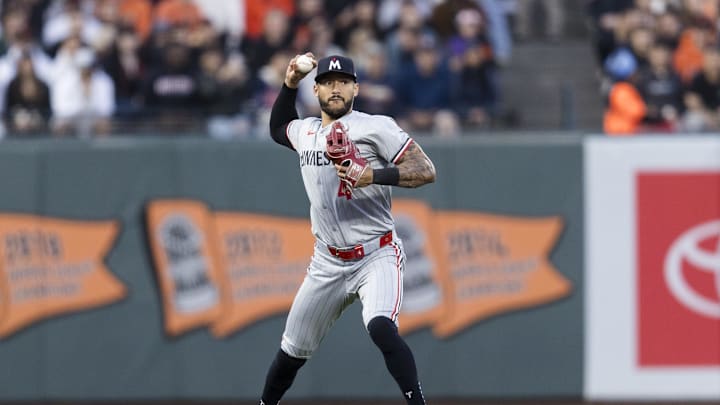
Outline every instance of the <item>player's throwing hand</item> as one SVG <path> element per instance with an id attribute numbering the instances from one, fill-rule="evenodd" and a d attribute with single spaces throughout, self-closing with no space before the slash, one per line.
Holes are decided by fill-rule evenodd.
<path id="1" fill-rule="evenodd" d="M 310 51 L 302 55 L 297 55 L 291 59 L 291 60 L 286 71 L 285 84 L 290 88 L 294 89 L 298 87 L 300 81 L 313 69 L 317 66 L 317 62 L 314 56 Z M 307 68 L 302 68 L 298 66 L 298 58 L 303 57 L 308 57 L 313 66 L 309 70 L 303 71 Z"/>

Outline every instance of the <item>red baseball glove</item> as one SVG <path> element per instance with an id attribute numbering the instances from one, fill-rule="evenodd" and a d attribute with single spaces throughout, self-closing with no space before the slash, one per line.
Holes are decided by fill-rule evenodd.
<path id="1" fill-rule="evenodd" d="M 347 133 L 347 130 L 340 121 L 335 121 L 332 125 L 330 132 L 327 136 L 326 155 L 333 163 L 348 167 L 344 178 L 341 179 L 338 195 L 340 197 L 344 196 L 348 199 L 352 199 L 352 192 L 356 185 L 368 166 L 367 162 L 360 154 L 360 152 Z"/>

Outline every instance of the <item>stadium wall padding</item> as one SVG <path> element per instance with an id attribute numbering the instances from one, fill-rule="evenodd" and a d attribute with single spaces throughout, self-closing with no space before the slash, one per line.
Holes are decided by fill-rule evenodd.
<path id="1" fill-rule="evenodd" d="M 309 208 L 294 152 L 270 142 L 221 142 L 204 139 L 116 138 L 104 140 L 43 140 L 9 141 L 0 144 L 0 214 L 27 214 L 72 220 L 119 221 L 119 233 L 104 260 L 110 270 L 127 288 L 127 297 L 110 305 L 44 319 L 0 340 L 0 400 L 255 399 L 260 395 L 267 369 L 279 346 L 286 314 L 269 317 L 222 339 L 201 328 L 172 338 L 164 330 L 160 293 L 146 234 L 145 207 L 151 200 L 179 198 L 203 201 L 211 210 L 254 213 L 307 220 Z M 467 212 L 518 218 L 561 217 L 562 230 L 549 255 L 550 263 L 572 285 L 570 295 L 546 304 L 501 313 L 479 321 L 448 338 L 438 338 L 426 327 L 405 336 L 414 352 L 426 397 L 501 398 L 581 397 L 583 390 L 583 190 L 582 139 L 574 137 L 490 137 L 455 140 L 418 139 L 437 167 L 437 182 L 416 190 L 394 189 L 394 197 L 424 201 L 434 210 L 445 212 Z M 313 358 L 303 368 L 286 398 L 399 398 L 399 392 L 361 322 L 360 304 L 356 302 L 337 322 Z"/>

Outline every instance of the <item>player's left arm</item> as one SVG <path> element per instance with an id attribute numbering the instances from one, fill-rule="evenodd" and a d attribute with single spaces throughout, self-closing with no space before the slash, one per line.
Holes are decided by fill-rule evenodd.
<path id="1" fill-rule="evenodd" d="M 398 179 L 397 186 L 408 188 L 416 188 L 426 184 L 433 183 L 436 178 L 436 172 L 435 167 L 431 160 L 425 153 L 419 144 L 413 141 L 412 143 L 396 163 L 396 168 L 398 171 Z M 382 178 L 375 178 L 372 181 L 377 184 L 381 184 Z M 373 170 L 373 174 L 377 174 L 381 177 L 383 175 L 377 171 L 387 170 L 385 169 Z"/>
<path id="2" fill-rule="evenodd" d="M 416 188 L 426 184 L 434 182 L 436 178 L 436 171 L 433 163 L 417 142 L 412 141 L 400 158 L 396 160 L 395 166 L 377 169 L 372 169 L 368 167 L 362 174 L 355 187 L 363 187 L 371 184 L 390 185 L 408 188 Z M 342 179 L 345 174 L 346 168 L 339 165 L 335 165 L 339 175 Z"/>

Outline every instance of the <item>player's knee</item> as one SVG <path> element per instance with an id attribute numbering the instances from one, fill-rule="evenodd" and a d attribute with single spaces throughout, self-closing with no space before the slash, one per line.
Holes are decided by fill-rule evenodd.
<path id="1" fill-rule="evenodd" d="M 281 350 L 290 356 L 295 358 L 302 359 L 309 359 L 312 355 L 315 349 L 305 349 L 298 346 L 289 341 L 284 335 L 281 344 Z"/>
<path id="2" fill-rule="evenodd" d="M 397 327 L 393 321 L 384 316 L 378 316 L 369 321 L 367 328 L 372 340 L 383 352 L 392 350 L 403 343 L 399 335 Z"/>

